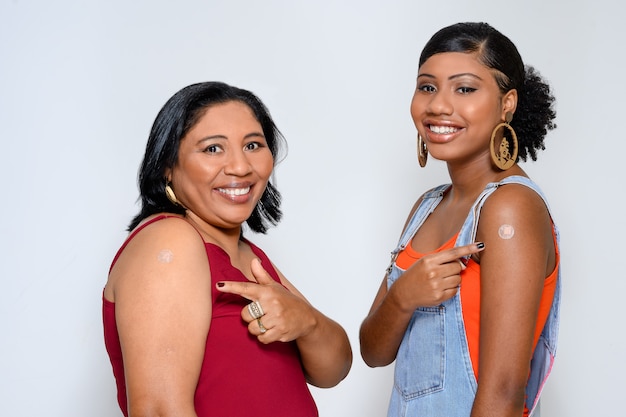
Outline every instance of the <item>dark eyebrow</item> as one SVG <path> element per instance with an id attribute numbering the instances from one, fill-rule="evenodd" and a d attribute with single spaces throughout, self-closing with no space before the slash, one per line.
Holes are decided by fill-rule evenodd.
<path id="1" fill-rule="evenodd" d="M 245 136 L 245 138 L 258 137 L 265 138 L 265 134 L 264 136 L 263 132 L 251 132 Z"/>
<path id="2" fill-rule="evenodd" d="M 457 78 L 464 77 L 468 77 L 475 78 L 482 81 L 482 78 L 477 75 L 473 73 L 459 73 L 461 74 L 456 74 L 449 77 L 448 79 L 451 80 Z"/>
<path id="3" fill-rule="evenodd" d="M 227 140 L 227 137 L 223 135 L 213 135 L 209 136 L 203 137 L 198 140 L 197 139 L 196 145 L 199 145 L 205 142 L 213 140 Z"/>
<path id="4" fill-rule="evenodd" d="M 482 81 L 482 78 L 475 74 L 471 73 L 458 73 L 460 74 L 455 74 L 448 77 L 448 80 L 452 80 L 458 78 L 466 76 L 472 77 Z M 418 79 L 421 77 L 432 78 L 436 78 L 433 74 L 424 73 L 418 75 Z"/>

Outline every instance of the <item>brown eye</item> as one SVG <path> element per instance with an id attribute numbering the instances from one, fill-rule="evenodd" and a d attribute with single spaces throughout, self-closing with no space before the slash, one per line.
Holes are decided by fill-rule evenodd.
<path id="1" fill-rule="evenodd" d="M 477 90 L 476 88 L 466 87 L 461 87 L 456 91 L 458 91 L 462 94 L 468 94 L 473 92 Z"/>
<path id="2" fill-rule="evenodd" d="M 433 85 L 427 84 L 426 84 L 418 87 L 418 90 L 421 91 L 431 93 L 436 91 L 436 89 Z"/>
<path id="3" fill-rule="evenodd" d="M 217 153 L 221 152 L 221 147 L 215 144 L 212 144 L 208 146 L 204 149 L 205 154 L 206 153 Z"/>

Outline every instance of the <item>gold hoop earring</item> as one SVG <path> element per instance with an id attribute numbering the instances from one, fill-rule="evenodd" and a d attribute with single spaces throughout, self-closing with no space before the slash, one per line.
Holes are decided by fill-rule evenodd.
<path id="1" fill-rule="evenodd" d="M 165 192 L 166 196 L 170 202 L 171 202 L 175 205 L 180 205 L 179 201 L 178 201 L 176 196 L 174 192 L 169 183 L 165 185 Z"/>
<path id="2" fill-rule="evenodd" d="M 427 162 L 428 154 L 428 150 L 426 144 L 421 136 L 418 131 L 417 144 L 417 151 L 418 161 L 421 168 L 425 167 Z"/>
<path id="3" fill-rule="evenodd" d="M 518 154 L 518 142 L 516 134 L 514 130 L 509 124 L 512 119 L 512 114 L 507 112 L 506 117 L 506 121 L 498 124 L 494 129 L 491 136 L 490 147 L 490 152 L 493 163 L 500 169 L 504 171 L 512 167 L 516 163 Z M 495 148 L 496 139 L 499 128 L 506 128 L 510 133 L 511 138 L 507 138 L 503 133 L 498 149 L 497 154 Z"/>

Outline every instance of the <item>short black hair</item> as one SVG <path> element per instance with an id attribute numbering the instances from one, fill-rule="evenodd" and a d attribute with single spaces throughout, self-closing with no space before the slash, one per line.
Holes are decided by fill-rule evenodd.
<path id="1" fill-rule="evenodd" d="M 138 177 L 141 205 L 140 211 L 132 220 L 127 229 L 129 231 L 135 228 L 142 220 L 151 215 L 162 212 L 184 214 L 186 210 L 168 200 L 165 193 L 166 179 L 164 174 L 176 164 L 181 140 L 198 122 L 208 108 L 214 105 L 234 101 L 240 102 L 248 106 L 261 126 L 269 148 L 274 158 L 274 164 L 279 161 L 286 148 L 285 139 L 275 124 L 268 109 L 256 95 L 249 91 L 220 82 L 201 82 L 184 87 L 173 95 L 160 110 L 151 128 L 143 160 L 140 166 Z M 283 215 L 280 209 L 281 195 L 270 181 L 251 215 L 246 222 L 250 229 L 258 233 L 265 233 L 270 225 L 276 225 Z"/>

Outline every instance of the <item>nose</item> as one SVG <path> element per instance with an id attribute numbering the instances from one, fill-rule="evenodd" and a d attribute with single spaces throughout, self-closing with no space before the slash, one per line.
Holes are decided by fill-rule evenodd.
<path id="1" fill-rule="evenodd" d="M 432 95 L 427 105 L 427 111 L 432 114 L 442 114 L 449 115 L 453 113 L 453 106 L 450 98 L 446 92 L 442 91 L 438 91 Z"/>
<path id="2" fill-rule="evenodd" d="M 250 173 L 252 169 L 249 159 L 244 150 L 237 150 L 229 153 L 227 161 L 224 170 L 225 174 L 229 175 L 240 176 L 244 176 Z"/>

